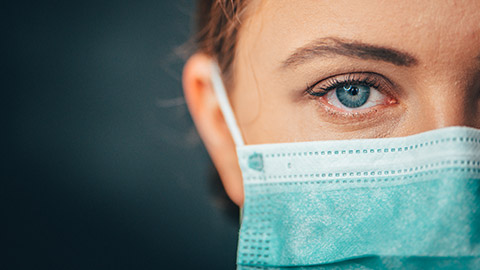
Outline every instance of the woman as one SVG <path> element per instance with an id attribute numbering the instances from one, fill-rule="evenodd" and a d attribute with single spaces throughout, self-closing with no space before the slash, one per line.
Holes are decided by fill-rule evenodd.
<path id="1" fill-rule="evenodd" d="M 372 268 L 479 268 L 480 242 L 479 182 L 480 176 L 480 7 L 479 1 L 308 1 L 307 0 L 200 1 L 199 16 L 198 50 L 186 64 L 183 77 L 185 96 L 196 126 L 219 173 L 228 195 L 243 211 L 237 264 L 240 269 L 295 267 Z"/>

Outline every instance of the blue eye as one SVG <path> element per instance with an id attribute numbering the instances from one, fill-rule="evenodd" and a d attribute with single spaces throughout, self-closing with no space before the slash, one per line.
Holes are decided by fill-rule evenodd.
<path id="1" fill-rule="evenodd" d="M 320 81 L 309 87 L 305 91 L 310 95 L 318 98 L 321 104 L 332 110 L 339 111 L 345 113 L 357 113 L 364 112 L 368 109 L 380 105 L 392 105 L 398 102 L 391 96 L 387 94 L 392 88 L 392 84 L 382 76 L 374 73 L 351 73 L 336 76 Z"/>
<path id="2" fill-rule="evenodd" d="M 336 88 L 335 92 L 339 102 L 345 106 L 349 108 L 357 108 L 363 106 L 368 100 L 370 96 L 370 87 L 362 85 L 354 84 L 349 84 L 341 86 Z"/>

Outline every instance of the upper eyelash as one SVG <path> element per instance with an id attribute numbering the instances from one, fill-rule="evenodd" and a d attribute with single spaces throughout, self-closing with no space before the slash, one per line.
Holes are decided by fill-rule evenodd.
<path id="1" fill-rule="evenodd" d="M 379 80 L 374 76 L 362 74 L 349 74 L 345 76 L 347 77 L 340 80 L 339 81 L 338 76 L 329 78 L 329 79 L 319 81 L 315 83 L 310 86 L 307 85 L 306 93 L 315 96 L 322 96 L 326 94 L 332 90 L 345 85 L 352 84 L 358 84 L 376 88 L 378 90 L 381 86 Z M 313 90 L 318 84 L 324 82 L 325 86 L 320 87 L 321 93 Z M 361 76 L 364 75 L 364 78 L 354 77 L 357 76 Z"/>

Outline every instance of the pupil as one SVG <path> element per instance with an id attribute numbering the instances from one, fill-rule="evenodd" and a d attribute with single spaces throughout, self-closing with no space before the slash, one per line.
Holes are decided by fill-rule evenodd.
<path id="1" fill-rule="evenodd" d="M 359 88 L 351 85 L 346 85 L 344 86 L 343 87 L 344 91 L 345 91 L 349 94 L 353 96 L 357 95 L 359 92 L 360 91 Z"/>
<path id="2" fill-rule="evenodd" d="M 354 96 L 358 94 L 359 93 L 359 89 L 356 87 L 349 86 L 349 89 L 344 89 L 352 95 Z"/>

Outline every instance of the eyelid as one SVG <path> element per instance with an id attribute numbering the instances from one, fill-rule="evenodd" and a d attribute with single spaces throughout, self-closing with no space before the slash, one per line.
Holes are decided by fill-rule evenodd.
<path id="1" fill-rule="evenodd" d="M 392 97 L 396 97 L 397 93 L 395 93 L 394 88 L 394 84 L 389 80 L 383 76 L 377 73 L 371 72 L 357 72 L 353 73 L 348 73 L 336 75 L 326 78 L 322 79 L 307 87 L 305 92 L 313 96 L 322 96 L 326 94 L 330 91 L 342 84 L 350 84 L 355 83 L 370 86 L 375 88 L 382 93 L 388 95 Z"/>

